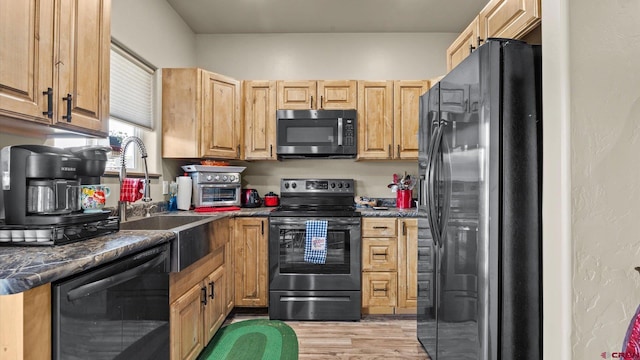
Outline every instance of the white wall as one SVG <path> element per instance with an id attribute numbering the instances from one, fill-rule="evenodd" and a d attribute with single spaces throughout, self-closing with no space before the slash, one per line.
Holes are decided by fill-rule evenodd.
<path id="1" fill-rule="evenodd" d="M 545 298 L 556 298 L 545 302 L 545 306 L 556 305 L 558 310 L 572 309 L 571 324 L 567 324 L 565 316 L 547 318 L 545 338 L 560 350 L 566 350 L 568 329 L 571 334 L 571 354 L 574 359 L 598 358 L 601 353 L 620 351 L 627 327 L 640 301 L 640 276 L 633 268 L 640 265 L 640 241 L 637 224 L 640 217 L 640 166 L 638 162 L 640 151 L 640 40 L 640 3 L 633 1 L 602 2 L 595 0 L 563 0 L 545 3 L 543 18 L 545 117 L 546 135 L 555 130 L 560 133 L 545 139 L 545 169 L 555 168 L 556 172 L 546 177 L 545 200 L 552 194 L 558 194 L 553 203 L 545 207 L 545 220 L 559 214 L 563 222 L 545 222 L 545 247 L 562 255 L 545 258 Z M 560 289 L 559 284 L 565 284 L 568 276 L 573 286 L 559 294 L 549 290 Z M 546 352 L 547 358 L 565 358 L 564 353 L 551 350 Z M 564 101 L 553 101 L 553 96 L 566 97 Z M 546 309 L 545 316 L 552 315 L 555 309 Z M 570 205 L 562 202 L 570 196 Z M 565 42 L 551 39 L 558 36 Z M 552 339 L 555 334 L 562 340 Z"/>
<path id="2" fill-rule="evenodd" d="M 326 79 L 383 80 L 430 79 L 446 74 L 446 49 L 458 34 L 440 33 L 429 34 L 423 33 L 352 33 L 346 34 L 246 34 L 224 35 L 196 35 L 197 51 L 197 63 L 199 67 L 241 80 L 303 80 Z M 336 161 L 322 160 L 287 160 L 280 162 L 254 162 L 243 164 L 248 167 L 243 176 L 243 184 L 258 189 L 261 195 L 269 191 L 279 192 L 279 179 L 285 177 L 343 177 L 356 179 L 357 195 L 376 197 L 394 197 L 387 187 L 394 173 L 404 173 L 417 174 L 417 161 L 366 161 L 340 160 Z"/>
<path id="3" fill-rule="evenodd" d="M 196 46 L 195 35 L 182 19 L 165 0 L 112 0 L 112 37 L 120 42 L 159 69 L 166 67 L 191 67 L 196 66 Z M 164 171 L 165 167 L 161 157 L 162 118 L 161 107 L 161 71 L 157 73 L 156 109 L 155 126 L 154 131 L 146 131 L 143 135 L 143 140 L 149 153 L 148 160 L 150 171 L 164 175 L 160 180 L 173 178 Z M 152 181 L 151 196 L 154 201 L 161 201 L 165 199 L 161 192 L 161 187 L 158 181 Z M 119 197 L 119 191 L 115 190 L 108 200 L 108 206 L 115 206 Z M 108 178 L 103 181 L 117 189 L 118 178 Z"/>
<path id="4" fill-rule="evenodd" d="M 446 74 L 446 49 L 458 35 L 449 33 L 350 33 L 348 34 L 251 34 L 221 35 L 197 35 L 197 62 L 199 67 L 239 79 L 288 80 L 340 79 L 369 80 L 385 80 L 428 79 Z"/>

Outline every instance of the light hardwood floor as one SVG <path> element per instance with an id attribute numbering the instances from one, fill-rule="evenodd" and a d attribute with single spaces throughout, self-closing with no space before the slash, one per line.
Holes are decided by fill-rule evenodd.
<path id="1" fill-rule="evenodd" d="M 429 359 L 416 338 L 416 321 L 414 316 L 376 316 L 368 315 L 358 322 L 301 321 L 286 321 L 286 323 L 294 329 L 298 338 L 300 359 L 337 359 L 341 360 L 410 359 Z M 267 314 L 253 313 L 232 313 L 227 320 L 227 323 L 259 318 L 268 318 Z"/>

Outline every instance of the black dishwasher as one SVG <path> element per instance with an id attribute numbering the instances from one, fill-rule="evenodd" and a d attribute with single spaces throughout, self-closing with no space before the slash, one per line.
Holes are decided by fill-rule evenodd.
<path id="1" fill-rule="evenodd" d="M 118 260 L 66 279 L 53 283 L 52 306 L 53 335 L 52 352 L 52 359 L 169 359 L 169 277 L 170 261 L 168 244 L 164 244 Z"/>

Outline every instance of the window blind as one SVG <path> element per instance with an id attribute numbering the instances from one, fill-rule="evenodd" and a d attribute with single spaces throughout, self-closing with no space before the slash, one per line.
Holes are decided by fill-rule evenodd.
<path id="1" fill-rule="evenodd" d="M 149 129 L 153 129 L 154 119 L 153 120 L 154 75 L 156 69 L 134 55 L 118 44 L 112 42 L 111 51 L 110 78 L 110 116 L 116 119 Z"/>

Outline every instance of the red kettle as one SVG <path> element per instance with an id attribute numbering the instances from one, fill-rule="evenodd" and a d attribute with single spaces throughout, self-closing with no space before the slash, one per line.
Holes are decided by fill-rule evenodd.
<path id="1" fill-rule="evenodd" d="M 262 204 L 262 200 L 259 195 L 257 190 L 255 189 L 242 189 L 242 194 L 241 199 L 242 207 L 252 208 L 256 207 L 260 207 Z"/>

